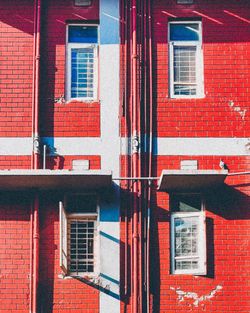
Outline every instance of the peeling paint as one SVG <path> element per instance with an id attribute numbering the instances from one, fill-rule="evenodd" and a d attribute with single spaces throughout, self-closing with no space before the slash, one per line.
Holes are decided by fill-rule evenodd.
<path id="1" fill-rule="evenodd" d="M 198 296 L 198 294 L 194 292 L 184 291 L 179 288 L 181 287 L 176 288 L 174 287 L 170 287 L 170 289 L 175 291 L 178 297 L 177 298 L 179 302 L 182 302 L 186 300 L 184 299 L 192 299 L 194 300 L 192 304 L 196 307 L 198 307 L 200 303 L 213 298 L 220 289 L 221 291 L 223 287 L 221 285 L 217 285 L 214 289 L 212 289 L 210 293 L 206 295 L 204 295 Z"/>
<path id="2" fill-rule="evenodd" d="M 248 138 L 248 142 L 245 144 L 245 148 L 247 152 L 250 152 L 250 138 Z"/>
<path id="3" fill-rule="evenodd" d="M 243 109 L 239 106 L 236 106 L 233 100 L 230 100 L 229 102 L 229 106 L 234 110 L 232 111 L 238 112 L 241 117 L 243 121 L 245 118 L 245 114 L 246 116 L 247 109 Z"/>

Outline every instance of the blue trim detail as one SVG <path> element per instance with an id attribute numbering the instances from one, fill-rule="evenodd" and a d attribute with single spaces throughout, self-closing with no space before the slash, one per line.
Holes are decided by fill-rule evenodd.
<path id="1" fill-rule="evenodd" d="M 102 231 L 100 231 L 100 235 L 116 243 L 120 244 L 120 240 Z"/>
<path id="2" fill-rule="evenodd" d="M 100 3 L 100 44 L 119 44 L 120 42 L 119 26 L 120 22 L 119 9 L 119 1 L 117 0 L 101 0 Z"/>

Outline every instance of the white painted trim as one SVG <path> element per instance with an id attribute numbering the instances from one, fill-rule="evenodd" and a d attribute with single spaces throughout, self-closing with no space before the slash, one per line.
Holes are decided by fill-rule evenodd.
<path id="1" fill-rule="evenodd" d="M 65 85 L 65 97 L 66 101 L 75 101 L 73 100 L 82 101 L 97 101 L 98 99 L 97 94 L 98 96 L 98 54 L 99 32 L 98 25 L 96 24 L 76 24 L 72 23 L 74 24 L 68 24 L 67 26 L 66 37 L 67 48 L 66 46 L 66 65 L 65 76 L 66 74 L 65 80 L 66 84 Z M 71 50 L 75 48 L 93 48 L 94 50 L 94 71 L 93 76 L 94 74 L 93 85 L 93 90 L 94 94 L 93 97 L 81 97 L 71 98 L 71 75 L 72 71 L 71 60 Z M 96 27 L 97 29 L 97 34 L 98 38 L 97 39 L 98 43 L 71 43 L 68 41 L 69 33 L 69 28 L 72 26 L 79 26 Z"/>
<path id="2" fill-rule="evenodd" d="M 153 137 L 153 151 L 154 155 L 183 156 L 200 156 L 205 155 L 210 156 L 250 156 L 250 138 L 225 138 L 213 137 L 207 138 L 199 137 L 201 138 L 193 137 L 184 138 L 178 137 Z M 122 154 L 124 155 L 128 153 L 131 154 L 127 150 L 127 144 L 130 138 L 124 137 L 121 138 L 122 146 Z"/>
<path id="3" fill-rule="evenodd" d="M 206 238 L 205 217 L 205 213 L 203 210 L 200 212 L 177 212 L 171 213 L 171 270 L 172 274 L 183 274 L 202 275 L 206 275 Z M 175 258 L 176 260 L 175 253 L 175 224 L 174 222 L 176 218 L 192 218 L 190 217 L 198 218 L 198 233 L 197 240 L 198 238 L 197 251 L 197 256 L 193 256 L 187 257 L 184 256 L 180 259 L 187 260 L 198 260 L 198 269 L 184 269 L 180 270 L 175 269 Z M 202 208 L 204 205 L 202 203 Z"/>
<path id="4" fill-rule="evenodd" d="M 204 98 L 204 85 L 203 62 L 202 38 L 202 25 L 201 21 L 191 21 L 187 19 L 186 21 L 173 21 L 169 22 L 168 32 L 169 52 L 169 78 L 170 76 L 169 85 L 169 92 L 170 98 Z M 174 77 L 174 46 L 179 47 L 189 46 L 192 47 L 196 47 L 195 58 L 196 63 L 195 67 L 196 71 L 196 82 L 192 85 L 196 85 L 196 95 L 178 95 L 174 94 L 174 82 L 175 84 Z M 183 40 L 173 41 L 170 40 L 170 24 L 196 24 L 200 27 L 197 32 L 199 35 L 199 40 L 187 41 Z M 191 85 L 191 83 L 187 83 L 184 85 Z"/>
<path id="5" fill-rule="evenodd" d="M 119 25 L 119 10 L 119 0 L 100 0 L 100 39 L 99 56 L 100 64 L 99 69 L 100 71 L 99 94 L 101 106 L 101 146 L 102 168 L 113 170 L 113 175 L 120 175 L 120 145 L 119 122 L 120 90 L 120 64 Z M 120 213 L 120 186 L 114 183 L 112 192 L 113 196 L 108 202 L 104 201 L 100 201 L 100 274 L 103 285 L 108 287 L 109 292 L 100 289 L 99 298 L 99 313 L 120 313 L 120 221 L 119 217 Z"/>
<path id="6" fill-rule="evenodd" d="M 24 156 L 28 155 L 31 156 L 33 147 L 33 141 L 32 137 L 14 137 L 16 138 L 10 137 L 0 137 L 0 155 L 20 155 Z"/>
<path id="7" fill-rule="evenodd" d="M 156 148 L 155 154 L 160 155 L 185 155 L 192 156 L 198 155 L 231 156 L 243 156 L 250 155 L 250 148 L 249 150 L 250 138 L 157 138 L 157 144 L 155 144 Z"/>
<path id="8" fill-rule="evenodd" d="M 43 138 L 42 139 L 44 144 L 46 144 L 53 149 L 54 147 L 55 149 L 55 154 L 62 155 L 102 155 L 105 150 L 105 146 L 103 141 L 102 138 L 98 137 L 45 137 Z"/>
<path id="9" fill-rule="evenodd" d="M 250 138 L 221 138 L 217 137 L 203 138 L 191 137 L 187 138 L 175 137 L 171 137 L 165 138 L 159 137 L 154 139 L 154 155 L 173 155 L 197 156 L 201 155 L 226 156 L 250 156 Z M 100 155 L 110 163 L 107 168 L 103 167 L 101 168 L 107 169 L 112 168 L 113 158 L 110 159 L 110 154 L 109 150 L 116 145 L 117 153 L 120 148 L 120 141 L 121 143 L 121 154 L 124 155 L 128 153 L 127 143 L 130 139 L 126 137 L 121 138 L 121 142 L 117 136 L 115 142 L 112 141 L 111 130 L 109 134 L 105 134 L 104 122 L 102 120 L 102 132 L 104 132 L 102 137 L 43 137 L 42 139 L 43 143 L 55 149 L 55 154 L 66 156 L 69 155 L 77 156 L 90 155 Z M 32 138 L 28 137 L 18 137 L 12 138 L 4 137 L 0 137 L 0 155 L 31 155 L 32 151 Z M 110 117 L 107 124 L 111 127 Z M 116 127 L 114 130 L 117 135 L 118 131 Z M 106 114 L 109 109 L 106 107 Z"/>
<path id="10" fill-rule="evenodd" d="M 120 147 L 119 124 L 119 44 L 101 44 L 99 49 L 100 55 L 100 91 L 101 113 L 101 142 L 98 148 L 101 148 L 102 168 L 112 170 L 113 175 L 120 175 Z M 119 218 L 113 221 L 107 220 L 100 218 L 100 225 L 101 236 L 100 241 L 100 272 L 106 276 L 101 278 L 104 285 L 109 287 L 110 295 L 100 290 L 100 313 L 120 313 L 120 300 L 119 302 L 120 288 L 119 284 L 120 276 L 120 227 Z M 120 204 L 119 203 L 119 186 L 114 184 L 113 189 L 114 198 L 108 205 L 104 203 L 100 203 L 101 215 L 106 216 L 110 210 L 113 210 L 115 216 L 119 217 Z M 110 61 L 110 60 L 112 60 L 112 67 Z"/>

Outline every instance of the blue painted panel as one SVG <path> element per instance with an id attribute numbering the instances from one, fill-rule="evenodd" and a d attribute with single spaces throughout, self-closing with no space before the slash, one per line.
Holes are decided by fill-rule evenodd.
<path id="1" fill-rule="evenodd" d="M 100 44 L 119 44 L 120 40 L 119 39 L 119 0 L 100 0 Z"/>
<path id="2" fill-rule="evenodd" d="M 115 184 L 113 184 L 113 188 L 108 192 L 110 193 L 101 194 L 100 205 L 100 222 L 119 222 L 119 188 L 120 187 Z"/>
<path id="3" fill-rule="evenodd" d="M 98 41 L 98 37 L 97 30 L 98 32 L 97 26 L 69 26 L 69 32 L 68 41 L 71 43 L 95 43 L 95 45 Z"/>

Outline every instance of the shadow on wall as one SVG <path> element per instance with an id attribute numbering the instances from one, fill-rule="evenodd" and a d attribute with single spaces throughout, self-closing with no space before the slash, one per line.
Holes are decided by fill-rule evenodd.
<path id="1" fill-rule="evenodd" d="M 162 292 L 162 274 L 163 268 L 161 265 L 161 260 L 165 254 L 161 249 L 167 250 L 167 254 L 169 258 L 169 263 L 164 267 L 164 271 L 168 271 L 167 275 L 170 275 L 170 240 L 166 239 L 163 244 L 162 240 L 163 236 L 170 239 L 170 212 L 165 208 L 157 206 L 152 209 L 151 228 L 151 286 L 150 286 L 153 297 L 152 304 L 154 313 L 161 313 L 161 308 L 160 295 Z M 249 201 L 249 196 L 233 187 L 225 185 L 223 187 L 210 190 L 204 194 L 206 201 L 206 211 L 208 211 L 227 220 L 250 220 Z M 214 223 L 214 218 L 206 217 L 206 224 L 207 256 L 207 275 L 202 278 L 215 279 L 215 247 L 214 243 L 215 237 Z M 173 281 L 180 279 L 179 274 L 175 277 L 173 277 Z M 250 183 L 245 185 L 250 186 Z M 156 196 L 156 190 L 154 196 Z"/>
<path id="2" fill-rule="evenodd" d="M 205 195 L 206 199 L 206 209 L 211 212 L 224 218 L 230 220 L 246 220 L 250 219 L 249 203 L 250 197 L 245 193 L 234 188 L 234 187 L 238 187 L 243 185 L 233 186 L 223 185 L 222 187 L 214 189 L 209 190 Z M 250 186 L 249 182 L 242 187 L 246 187 Z"/>
<path id="3" fill-rule="evenodd" d="M 71 296 L 69 288 L 73 290 L 77 290 L 76 295 L 77 297 L 82 295 L 82 301 L 89 296 L 90 288 L 104 293 L 111 297 L 120 300 L 120 295 L 113 291 L 113 286 L 119 286 L 115 289 L 119 289 L 120 282 L 110 276 L 106 273 L 102 272 L 96 277 L 71 276 L 70 279 L 63 276 L 59 267 L 59 260 L 58 256 L 60 247 L 59 246 L 59 208 L 57 205 L 63 197 L 64 193 L 63 191 L 55 192 L 52 191 L 41 194 L 40 223 L 40 270 L 39 305 L 40 309 L 39 313 L 52 313 L 60 303 L 60 299 L 58 299 L 58 293 L 60 294 L 59 298 L 66 303 L 74 304 L 74 296 Z M 111 242 L 111 246 L 117 245 L 118 247 L 123 245 L 120 240 L 103 231 L 100 231 L 100 239 L 104 238 L 106 242 Z M 106 205 L 113 203 L 114 197 L 111 193 L 105 189 L 100 191 L 101 195 L 101 200 L 106 199 Z M 114 214 L 109 213 L 103 222 L 114 221 Z M 98 301 L 98 294 L 94 293 L 94 297 L 91 291 L 93 301 Z"/>

